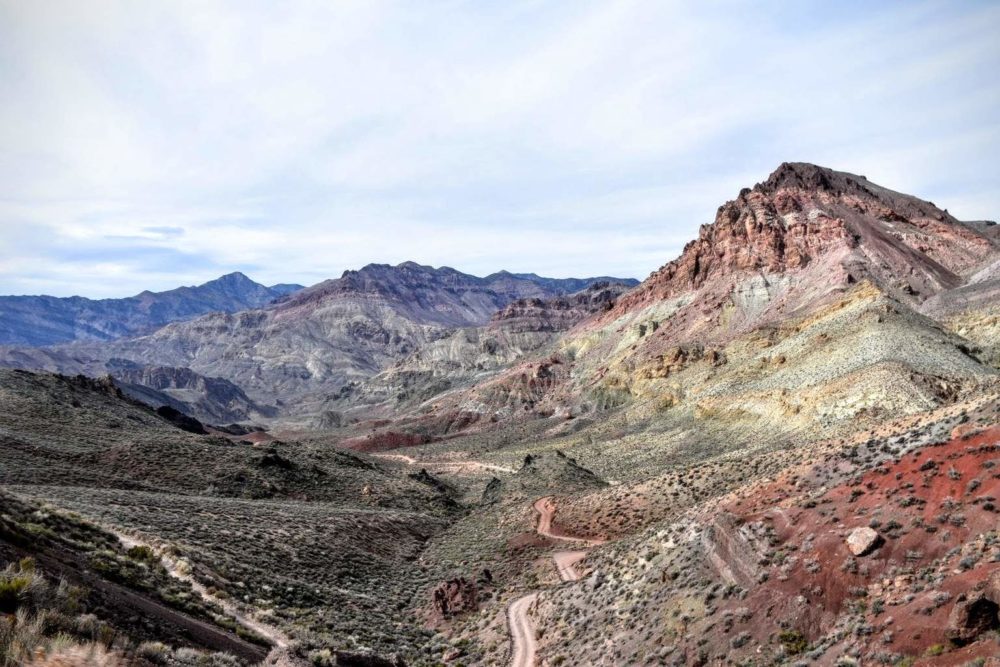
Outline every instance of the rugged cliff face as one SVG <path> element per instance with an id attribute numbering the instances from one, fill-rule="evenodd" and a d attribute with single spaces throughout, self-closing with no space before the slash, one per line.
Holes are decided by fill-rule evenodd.
<path id="1" fill-rule="evenodd" d="M 610 310 L 621 296 L 634 286 L 626 283 L 601 281 L 575 294 L 546 300 L 538 298 L 520 299 L 512 302 L 493 316 L 491 322 L 492 326 L 518 332 L 556 332 L 568 330 L 574 325 L 592 315 Z"/>
<path id="2" fill-rule="evenodd" d="M 546 349 L 560 334 L 586 318 L 609 309 L 619 297 L 632 288 L 628 283 L 600 281 L 577 293 L 545 299 L 537 298 L 519 298 L 494 314 L 490 322 L 482 326 L 456 329 L 419 347 L 412 353 L 373 377 L 347 386 L 343 392 L 323 404 L 322 412 L 349 410 L 365 419 L 374 416 L 392 417 L 444 392 L 463 388 L 487 378 L 522 358 Z"/>
<path id="3" fill-rule="evenodd" d="M 681 256 L 652 274 L 632 295 L 620 301 L 611 318 L 653 302 L 669 298 L 747 273 L 769 275 L 799 272 L 809 266 L 825 265 L 823 260 L 833 257 L 839 260 L 824 276 L 830 287 L 870 279 L 893 296 L 912 303 L 964 283 L 967 272 L 996 251 L 995 243 L 972 225 L 967 225 L 930 203 L 877 186 L 866 178 L 802 163 L 784 163 L 767 180 L 739 193 L 738 197 L 720 207 L 713 224 L 702 226 L 698 238 L 686 246 Z"/>
<path id="4" fill-rule="evenodd" d="M 236 422 L 261 420 L 275 417 L 276 407 L 255 403 L 237 386 L 223 378 L 203 376 L 189 369 L 158 366 L 142 366 L 121 360 L 112 360 L 105 365 L 118 386 L 128 395 L 154 407 L 169 406 L 212 424 L 226 424 Z"/>
<path id="5" fill-rule="evenodd" d="M 817 433 L 828 428 L 853 428 L 885 411 L 912 412 L 953 399 L 957 392 L 968 391 L 983 377 L 992 375 L 997 327 L 980 321 L 992 291 L 998 252 L 996 242 L 976 225 L 966 225 L 930 203 L 877 186 L 862 177 L 799 163 L 781 165 L 770 177 L 720 207 L 715 218 L 683 252 L 637 287 L 563 334 L 545 356 L 521 358 L 515 365 L 429 407 L 421 419 L 451 425 L 460 413 L 464 422 L 481 426 L 511 418 L 528 419 L 558 415 L 589 415 L 626 406 L 633 419 L 654 423 L 683 415 L 730 415 L 735 430 L 779 428 Z M 970 306 L 946 322 L 922 316 L 941 312 L 961 295 Z M 953 333 L 972 330 L 982 332 L 975 345 Z M 527 307 L 512 307 L 512 318 Z"/>

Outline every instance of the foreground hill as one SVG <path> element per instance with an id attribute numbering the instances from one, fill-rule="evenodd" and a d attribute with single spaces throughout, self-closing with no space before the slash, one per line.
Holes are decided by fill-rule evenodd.
<path id="1" fill-rule="evenodd" d="M 85 584 L 95 595 L 112 596 L 106 605 L 117 615 L 126 607 L 143 572 L 161 579 L 150 584 L 156 604 L 171 603 L 178 577 L 187 591 L 180 596 L 193 609 L 247 632 L 268 627 L 264 643 L 286 648 L 294 640 L 301 657 L 317 646 L 348 651 L 419 652 L 422 638 L 418 623 L 398 613 L 427 581 L 414 561 L 428 538 L 442 529 L 458 510 L 451 489 L 428 476 L 414 476 L 384 467 L 368 457 L 296 442 L 272 441 L 256 446 L 245 440 L 184 432 L 148 408 L 125 397 L 109 382 L 0 369 L 0 508 L 0 568 L 26 555 L 37 557 L 56 581 L 61 573 Z M 181 646 L 240 652 L 260 659 L 267 652 L 244 646 L 237 637 L 195 636 L 178 631 L 154 614 L 157 622 L 143 628 L 137 639 L 154 639 Z M 139 573 L 111 574 L 119 589 L 84 571 L 88 567 L 100 573 L 95 558 L 115 568 L 139 568 Z M 170 566 L 173 578 L 143 560 L 155 552 Z M 154 552 L 130 558 L 127 547 L 147 544 Z"/>
<path id="2" fill-rule="evenodd" d="M 269 287 L 256 283 L 237 271 L 198 286 L 184 287 L 157 293 L 146 291 L 129 298 L 94 300 L 77 296 L 65 298 L 46 296 L 0 296 L 0 345 L 24 345 L 35 346 L 50 345 L 78 340 L 106 340 L 147 333 L 168 323 L 216 311 L 233 312 L 262 306 L 302 288 L 298 285 L 277 285 Z"/>

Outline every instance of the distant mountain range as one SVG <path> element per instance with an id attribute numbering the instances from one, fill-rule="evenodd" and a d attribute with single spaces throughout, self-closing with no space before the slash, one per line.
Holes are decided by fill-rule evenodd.
<path id="1" fill-rule="evenodd" d="M 186 286 L 159 293 L 146 291 L 129 298 L 95 300 L 77 296 L 65 298 L 49 296 L 0 296 L 0 345 L 19 345 L 38 346 L 58 344 L 78 340 L 109 340 L 148 333 L 168 323 L 191 318 L 211 312 L 233 312 L 262 306 L 290 293 L 303 289 L 301 285 L 281 284 L 268 287 L 255 282 L 242 273 L 234 272 L 197 286 Z"/>
<path id="2" fill-rule="evenodd" d="M 349 383 L 367 379 L 433 342 L 447 337 L 458 328 L 485 326 L 500 310 L 521 299 L 554 299 L 594 285 L 615 285 L 619 294 L 639 281 L 606 277 L 557 279 L 502 271 L 480 278 L 447 267 L 435 268 L 408 262 L 393 266 L 375 263 L 295 292 L 260 286 L 237 273 L 197 288 L 187 288 L 115 302 L 81 300 L 88 304 L 100 304 L 105 320 L 86 310 L 88 321 L 99 321 L 104 336 L 90 335 L 66 338 L 81 328 L 68 312 L 61 341 L 37 326 L 33 338 L 27 317 L 20 320 L 27 328 L 20 337 L 23 343 L 0 351 L 0 364 L 15 367 L 94 376 L 110 374 L 133 396 L 147 386 L 143 399 L 153 404 L 168 404 L 215 423 L 273 416 L 272 406 L 285 404 L 283 412 L 318 414 L 329 396 L 336 395 Z M 497 343 L 497 360 L 529 350 Z M 534 337 L 530 350 L 554 336 L 551 331 Z M 37 345 L 60 342 L 64 344 L 41 348 Z M 151 312 L 163 326 L 153 325 Z M 48 297 L 6 297 L 12 299 Z"/>

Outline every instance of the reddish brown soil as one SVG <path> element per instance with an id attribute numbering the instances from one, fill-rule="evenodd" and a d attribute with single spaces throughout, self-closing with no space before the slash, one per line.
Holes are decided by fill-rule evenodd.
<path id="1" fill-rule="evenodd" d="M 392 431 L 376 432 L 366 436 L 347 439 L 339 443 L 343 447 L 363 452 L 381 452 L 406 447 L 410 447 L 430 443 L 430 437 L 422 435 Z"/>
<path id="2" fill-rule="evenodd" d="M 747 597 L 722 606 L 752 609 L 754 618 L 734 631 L 747 631 L 763 644 L 779 630 L 779 623 L 803 634 L 812 643 L 831 632 L 849 614 L 872 630 L 870 634 L 847 639 L 871 650 L 889 651 L 907 656 L 922 656 L 936 645 L 944 647 L 944 655 L 924 658 L 919 664 L 951 665 L 1000 652 L 995 639 L 984 638 L 960 650 L 950 643 L 946 634 L 949 614 L 957 601 L 1000 570 L 1000 546 L 983 541 L 982 535 L 1000 527 L 997 499 L 1000 494 L 1000 426 L 973 434 L 966 434 L 943 444 L 926 447 L 824 490 L 790 475 L 720 508 L 736 516 L 736 524 L 755 526 L 770 534 L 770 544 L 760 562 L 767 581 L 750 585 Z M 851 529 L 872 523 L 885 542 L 867 556 L 853 558 L 844 541 Z"/>

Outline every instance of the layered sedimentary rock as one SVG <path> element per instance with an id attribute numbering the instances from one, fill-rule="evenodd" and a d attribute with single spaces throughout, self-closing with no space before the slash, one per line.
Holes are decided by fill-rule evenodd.
<path id="1" fill-rule="evenodd" d="M 634 419 L 725 417 L 737 430 L 778 428 L 818 433 L 830 427 L 856 428 L 886 412 L 910 413 L 951 401 L 993 375 L 997 327 L 991 325 L 992 278 L 1000 253 L 995 240 L 975 224 L 965 224 L 928 202 L 875 185 L 863 177 L 799 163 L 781 165 L 770 177 L 725 204 L 677 259 L 665 265 L 637 287 L 563 334 L 544 355 L 519 358 L 511 367 L 429 405 L 418 418 L 427 429 L 460 421 L 483 428 L 506 419 L 590 415 L 627 406 Z M 968 307 L 956 313 L 948 307 L 965 294 Z M 960 331 L 981 342 L 973 345 Z M 942 311 L 954 317 L 934 319 Z"/>

